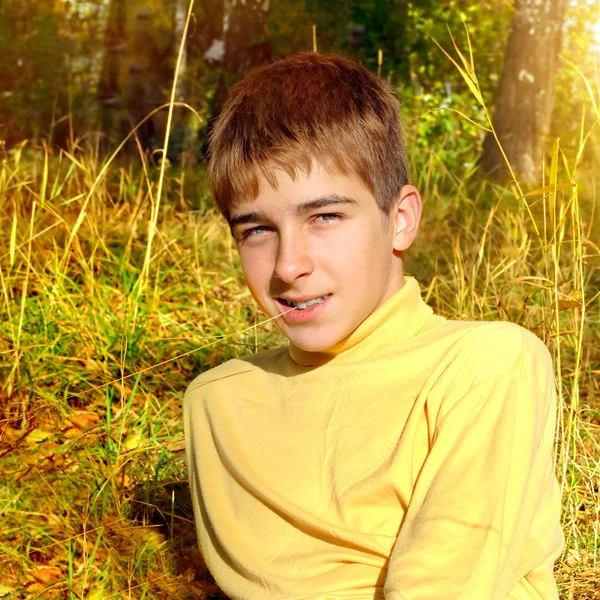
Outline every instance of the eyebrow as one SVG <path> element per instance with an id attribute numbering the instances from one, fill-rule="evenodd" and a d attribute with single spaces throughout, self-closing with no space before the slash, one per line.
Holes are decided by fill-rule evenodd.
<path id="1" fill-rule="evenodd" d="M 305 214 L 314 210 L 332 206 L 345 205 L 357 205 L 358 201 L 350 197 L 337 194 L 328 194 L 298 205 L 295 208 L 295 214 L 300 215 Z M 244 213 L 236 216 L 230 219 L 229 223 L 231 230 L 238 225 L 269 219 L 264 211 L 253 211 L 255 212 Z"/>

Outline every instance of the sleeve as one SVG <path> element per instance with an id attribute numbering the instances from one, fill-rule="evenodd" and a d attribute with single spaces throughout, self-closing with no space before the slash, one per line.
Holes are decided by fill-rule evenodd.
<path id="1" fill-rule="evenodd" d="M 386 600 L 504 600 L 516 583 L 540 562 L 528 564 L 527 550 L 533 520 L 544 508 L 543 494 L 552 494 L 556 485 L 553 462 L 553 451 L 556 396 L 551 366 L 540 385 L 518 376 L 493 376 L 478 383 L 443 413 L 434 431 L 428 456 L 420 472 L 391 556 L 384 590 Z M 538 554 L 532 560 L 541 560 Z"/>

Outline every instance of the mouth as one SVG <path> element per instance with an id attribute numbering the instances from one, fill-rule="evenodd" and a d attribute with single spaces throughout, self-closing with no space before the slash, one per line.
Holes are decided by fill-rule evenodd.
<path id="1" fill-rule="evenodd" d="M 305 310 L 323 303 L 332 295 L 330 294 L 325 294 L 325 295 L 318 297 L 301 301 L 295 301 L 284 298 L 281 297 L 277 298 L 278 303 L 283 304 L 287 308 L 293 308 L 299 311 Z"/>
<path id="2" fill-rule="evenodd" d="M 322 296 L 310 298 L 296 299 L 292 300 L 288 298 L 276 297 L 276 301 L 280 308 L 283 321 L 290 325 L 297 325 L 318 320 L 321 315 L 326 311 L 329 305 L 332 294 L 326 294 Z"/>

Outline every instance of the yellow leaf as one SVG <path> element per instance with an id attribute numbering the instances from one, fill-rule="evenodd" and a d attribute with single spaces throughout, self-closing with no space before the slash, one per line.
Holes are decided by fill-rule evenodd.
<path id="1" fill-rule="evenodd" d="M 572 189 L 576 187 L 576 183 L 571 182 L 554 185 L 548 185 L 534 190 L 524 194 L 523 197 L 529 197 L 539 195 L 546 193 L 551 193 L 555 191 Z"/>
<path id="2" fill-rule="evenodd" d="M 151 546 L 161 546 L 166 540 L 166 536 L 154 527 L 138 527 L 131 532 L 132 538 L 138 542 L 144 543 Z"/>
<path id="3" fill-rule="evenodd" d="M 575 567 L 581 562 L 581 557 L 578 551 L 574 548 L 568 550 L 566 558 L 564 562 L 570 567 Z"/>
<path id="4" fill-rule="evenodd" d="M 185 451 L 185 440 L 181 439 L 183 440 L 172 441 L 170 447 L 170 451 L 174 453 L 183 452 Z"/>
<path id="5" fill-rule="evenodd" d="M 142 438 L 141 434 L 138 433 L 126 439 L 125 446 L 126 450 L 129 451 L 136 449 L 141 445 Z"/>
<path id="6" fill-rule="evenodd" d="M 573 290 L 570 295 L 558 300 L 557 306 L 559 311 L 574 308 L 581 308 L 582 304 L 583 296 L 580 290 Z"/>
<path id="7" fill-rule="evenodd" d="M 38 428 L 35 428 L 27 435 L 26 442 L 30 444 L 35 444 L 43 442 L 50 438 L 53 435 L 49 432 L 44 431 Z"/>
<path id="8" fill-rule="evenodd" d="M 106 590 L 103 589 L 103 587 L 98 587 L 100 588 L 93 589 L 88 592 L 87 597 L 88 600 L 105 600 L 106 596 Z"/>
<path id="9" fill-rule="evenodd" d="M 579 308 L 583 305 L 581 302 L 571 298 L 563 299 L 558 301 L 557 305 L 558 311 L 574 308 Z"/>

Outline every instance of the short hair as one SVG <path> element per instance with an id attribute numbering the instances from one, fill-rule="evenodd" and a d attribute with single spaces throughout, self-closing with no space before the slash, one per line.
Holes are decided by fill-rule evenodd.
<path id="1" fill-rule="evenodd" d="M 357 176 L 374 196 L 380 209 L 387 214 L 409 177 L 398 98 L 390 85 L 356 61 L 340 55 L 303 52 L 258 68 L 247 75 L 232 88 L 213 126 L 209 141 L 209 175 L 212 192 L 218 207 L 226 219 L 230 220 L 230 208 L 239 199 L 255 199 L 259 193 L 259 178 L 261 174 L 275 190 L 277 185 L 275 169 L 280 168 L 296 180 L 300 168 L 309 174 L 314 159 L 331 172 Z"/>

